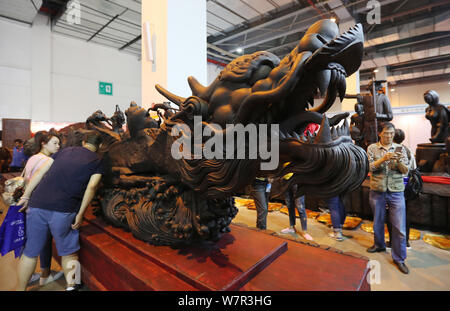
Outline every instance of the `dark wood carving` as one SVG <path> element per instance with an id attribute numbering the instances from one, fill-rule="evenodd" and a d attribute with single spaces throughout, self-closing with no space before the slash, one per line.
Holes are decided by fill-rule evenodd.
<path id="1" fill-rule="evenodd" d="M 381 80 L 375 80 L 368 87 L 372 93 L 368 94 L 346 95 L 345 98 L 356 98 L 357 102 L 355 105 L 355 113 L 351 118 L 351 136 L 355 143 L 356 144 L 366 150 L 369 145 L 378 142 L 378 135 L 381 131 L 384 123 L 393 120 L 393 114 L 389 99 L 385 94 L 381 92 L 382 84 L 380 83 L 387 81 Z"/>
<path id="2" fill-rule="evenodd" d="M 426 109 L 425 117 L 431 122 L 431 132 L 430 143 L 419 144 L 416 151 L 416 159 L 419 169 L 424 172 L 446 173 L 450 173 L 450 165 L 449 149 L 448 147 L 450 142 L 448 132 L 450 111 L 447 107 L 439 102 L 439 95 L 435 90 L 430 90 L 424 93 L 424 100 L 429 105 Z"/>
<path id="3" fill-rule="evenodd" d="M 329 119 L 324 114 L 338 97 L 342 100 L 345 94 L 345 78 L 355 72 L 361 64 L 363 45 L 362 26 L 359 24 L 340 36 L 337 25 L 329 20 L 323 20 L 312 25 L 294 50 L 281 60 L 272 53 L 262 52 L 241 56 L 229 63 L 208 87 L 203 86 L 193 77 L 187 78 L 193 95 L 185 99 L 169 92 L 157 84 L 156 89 L 178 108 L 160 104 L 147 110 L 132 103 L 126 111 L 127 131 L 121 136 L 105 123 L 107 119 L 99 112 L 94 113 L 83 130 L 66 129 L 66 144 L 78 144 L 81 131 L 89 129 L 99 131 L 107 141 L 101 152 L 106 167 L 100 203 L 103 216 L 112 224 L 128 229 L 138 238 L 156 245 L 172 245 L 187 244 L 198 241 L 217 241 L 223 233 L 228 232 L 230 223 L 237 212 L 232 196 L 246 187 L 257 176 L 281 177 L 289 172 L 293 174 L 286 187 L 298 184 L 298 195 L 308 193 L 324 198 L 355 189 L 361 184 L 368 172 L 368 161 L 364 151 L 351 141 L 348 122 L 337 124 L 349 114 L 341 114 Z M 279 166 L 270 170 L 261 170 L 262 158 L 259 153 L 256 159 L 227 158 L 224 151 L 223 157 L 208 159 L 204 157 L 196 158 L 194 152 L 189 153 L 190 158 L 175 159 L 170 151 L 174 143 L 183 134 L 179 132 L 172 136 L 173 129 L 184 125 L 182 132 L 209 129 L 213 136 L 227 134 L 226 124 L 258 125 L 263 124 L 280 124 L 279 131 L 275 136 L 267 135 L 264 141 L 269 147 L 273 138 L 279 145 Z M 304 127 L 312 122 L 322 124 L 316 137 L 303 136 Z M 150 117 L 149 110 L 160 108 L 165 111 L 158 122 Z M 204 149 L 208 137 L 202 137 L 191 147 Z M 318 92 L 324 96 L 323 102 L 315 108 L 313 98 Z M 244 147 L 234 142 L 234 151 Z M 195 123 L 195 117 L 202 117 L 202 123 Z M 217 129 L 213 124 L 221 125 L 222 129 Z M 248 141 L 244 144 L 248 155 Z"/>
<path id="4" fill-rule="evenodd" d="M 14 139 L 21 139 L 24 141 L 28 140 L 31 136 L 31 119 L 18 119 L 2 118 L 2 146 L 11 149 L 14 147 Z"/>

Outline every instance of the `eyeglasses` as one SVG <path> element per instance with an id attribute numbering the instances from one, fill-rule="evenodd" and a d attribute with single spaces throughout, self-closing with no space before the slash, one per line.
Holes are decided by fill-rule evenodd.
<path id="1" fill-rule="evenodd" d="M 383 136 L 393 136 L 396 134 L 393 132 L 384 132 L 380 134 Z"/>

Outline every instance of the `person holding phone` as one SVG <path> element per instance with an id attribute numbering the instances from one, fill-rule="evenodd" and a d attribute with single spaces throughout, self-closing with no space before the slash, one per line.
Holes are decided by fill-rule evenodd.
<path id="1" fill-rule="evenodd" d="M 369 169 L 371 173 L 370 182 L 369 202 L 373 212 L 374 218 L 373 224 L 374 234 L 374 245 L 366 250 L 370 253 L 381 252 L 386 250 L 384 229 L 386 209 L 386 204 L 389 209 L 389 216 L 392 227 L 391 245 L 392 249 L 391 254 L 394 262 L 398 268 L 403 273 L 408 274 L 409 270 L 405 263 L 406 255 L 406 242 L 405 207 L 403 175 L 408 172 L 408 159 L 405 148 L 400 145 L 393 142 L 395 131 L 395 126 L 391 123 L 387 122 L 383 126 L 380 136 L 380 141 L 369 146 L 367 152 L 369 163 Z"/>
<path id="2" fill-rule="evenodd" d="M 393 140 L 395 144 L 401 144 L 406 151 L 409 163 L 409 170 L 415 170 L 417 167 L 414 155 L 412 153 L 407 146 L 402 144 L 405 138 L 405 134 L 403 130 L 396 128 Z M 410 247 L 409 239 L 410 229 L 410 220 L 408 216 L 408 199 L 405 195 L 406 213 L 406 241 L 407 249 L 411 248 Z M 387 214 L 386 219 L 389 235 L 391 238 L 392 234 L 392 227 Z M 391 248 L 391 241 L 389 240 L 386 244 L 387 248 Z M 402 148 L 397 147 L 398 151 Z"/>

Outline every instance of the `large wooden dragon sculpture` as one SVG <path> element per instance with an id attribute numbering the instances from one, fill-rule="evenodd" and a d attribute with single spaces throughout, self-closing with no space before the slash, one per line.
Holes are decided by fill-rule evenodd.
<path id="1" fill-rule="evenodd" d="M 169 106 L 158 106 L 166 110 L 159 123 L 150 117 L 148 111 L 132 103 L 126 112 L 128 129 L 126 133 L 110 135 L 109 143 L 101 149 L 105 167 L 105 175 L 103 181 L 101 208 L 106 219 L 115 225 L 128 229 L 138 238 L 157 245 L 176 245 L 205 240 L 215 241 L 225 232 L 237 212 L 232 196 L 252 182 L 255 176 L 280 176 L 289 172 L 294 173 L 288 185 L 297 183 L 299 194 L 308 193 L 320 197 L 330 197 L 357 188 L 362 182 L 368 173 L 368 162 L 364 151 L 352 143 L 348 124 L 338 125 L 349 114 L 341 114 L 328 119 L 324 114 L 333 104 L 338 95 L 342 101 L 346 89 L 345 78 L 355 72 L 360 66 L 363 54 L 363 37 L 362 28 L 359 24 L 340 36 L 337 25 L 329 20 L 321 20 L 310 27 L 295 48 L 281 60 L 272 53 L 262 51 L 239 57 L 229 63 L 208 87 L 203 86 L 193 77 L 187 78 L 193 95 L 185 99 L 173 94 L 156 84 L 157 90 L 178 107 L 172 111 Z M 226 124 L 258 124 L 279 125 L 279 132 L 274 136 L 266 135 L 267 141 L 276 139 L 279 147 L 279 165 L 270 170 L 261 170 L 262 158 L 235 158 L 227 156 L 210 159 L 192 156 L 175 159 L 171 153 L 174 142 L 185 133 L 179 131 L 173 136 L 173 128 L 181 125 L 191 130 L 208 128 L 211 136 L 222 134 L 226 136 Z M 322 124 L 317 136 L 302 136 L 303 130 L 311 122 Z M 314 100 L 320 93 L 325 100 L 314 108 Z M 90 129 L 96 129 L 107 135 L 105 128 L 94 124 Z M 248 144 L 244 147 L 236 143 L 236 149 L 243 148 L 248 152 Z M 194 119 L 200 116 L 202 120 L 201 124 L 195 124 Z M 203 137 L 199 147 L 204 148 L 206 143 Z"/>

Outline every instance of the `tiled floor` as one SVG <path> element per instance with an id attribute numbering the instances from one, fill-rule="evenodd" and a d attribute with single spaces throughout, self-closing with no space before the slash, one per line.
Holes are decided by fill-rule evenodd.
<path id="1" fill-rule="evenodd" d="M 410 242 L 412 247 L 408 252 L 408 257 L 406 262 L 410 269 L 410 275 L 401 274 L 394 265 L 389 252 L 372 254 L 367 253 L 365 249 L 373 244 L 373 235 L 358 228 L 344 233 L 354 236 L 342 242 L 337 242 L 328 237 L 329 227 L 312 219 L 308 219 L 308 231 L 317 243 L 331 246 L 345 252 L 354 252 L 378 261 L 380 265 L 380 273 L 379 284 L 372 284 L 372 290 L 426 290 L 450 290 L 450 252 L 433 247 L 420 240 Z M 18 260 L 14 258 L 14 254 L 10 253 L 0 258 L 0 290 L 6 291 L 14 290 L 17 282 L 16 270 Z M 278 232 L 288 225 L 288 216 L 277 211 L 269 213 L 267 222 L 269 230 Z M 256 220 L 256 211 L 245 208 L 241 208 L 233 222 L 242 223 L 254 228 Z M 28 290 L 51 291 L 64 291 L 65 283 L 64 277 L 60 279 L 43 287 L 33 284 Z M 57 271 L 61 269 L 57 262 L 53 260 L 51 269 Z M 0 216 L 0 222 L 2 222 L 6 212 L 6 208 Z M 295 234 L 291 237 L 300 237 Z M 299 223 L 296 228 L 300 229 Z M 422 236 L 427 232 L 422 232 Z"/>
<path id="2" fill-rule="evenodd" d="M 308 219 L 308 231 L 317 243 L 323 245 L 327 245 L 345 252 L 353 252 L 367 257 L 371 259 L 376 260 L 380 263 L 380 272 L 379 284 L 372 284 L 371 289 L 375 291 L 394 290 L 407 291 L 411 290 L 424 291 L 446 291 L 450 290 L 450 251 L 443 250 L 430 245 L 421 240 L 411 241 L 411 249 L 407 250 L 407 256 L 406 263 L 410 270 L 410 274 L 406 275 L 402 274 L 393 264 L 390 252 L 370 254 L 366 252 L 367 248 L 373 245 L 373 234 L 366 232 L 359 228 L 352 230 L 344 230 L 344 234 L 353 236 L 341 242 L 338 242 L 328 237 L 328 233 L 332 230 L 325 225 L 313 219 Z M 289 225 L 288 215 L 283 214 L 278 211 L 268 213 L 267 225 L 267 229 L 278 232 Z M 234 222 L 244 223 L 250 226 L 254 227 L 256 222 L 256 211 L 245 208 L 240 208 Z M 300 230 L 301 226 L 298 219 L 296 228 Z M 422 235 L 430 232 L 421 231 Z"/>

